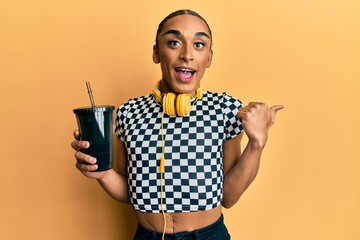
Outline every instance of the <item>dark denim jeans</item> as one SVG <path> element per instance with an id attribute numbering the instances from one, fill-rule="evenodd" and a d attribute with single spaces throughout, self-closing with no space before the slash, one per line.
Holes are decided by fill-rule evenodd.
<path id="1" fill-rule="evenodd" d="M 224 222 L 223 216 L 221 216 L 216 222 L 206 227 L 190 232 L 181 232 L 174 234 L 165 234 L 165 240 L 230 240 L 230 236 Z M 157 232 L 149 230 L 138 224 L 138 228 L 135 235 L 134 240 L 162 240 L 162 233 Z"/>

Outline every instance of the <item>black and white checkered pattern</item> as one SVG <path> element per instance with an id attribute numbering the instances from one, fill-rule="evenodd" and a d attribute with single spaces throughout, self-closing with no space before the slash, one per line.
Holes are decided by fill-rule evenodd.
<path id="1" fill-rule="evenodd" d="M 220 204 L 222 199 L 223 171 L 222 157 L 223 153 L 222 146 L 225 141 L 236 136 L 243 131 L 243 126 L 237 118 L 237 111 L 242 106 L 241 102 L 225 93 L 221 94 L 204 91 L 203 98 L 195 103 L 189 117 L 170 117 L 164 114 L 165 165 L 163 203 L 166 212 L 186 212 L 212 209 Z M 134 209 L 145 212 L 152 212 L 157 213 L 161 211 L 160 200 L 160 177 L 159 164 L 162 153 L 161 127 L 162 109 L 161 105 L 155 100 L 154 96 L 152 94 L 138 98 L 131 99 L 118 108 L 115 132 L 126 145 L 128 157 L 128 181 L 130 198 Z"/>

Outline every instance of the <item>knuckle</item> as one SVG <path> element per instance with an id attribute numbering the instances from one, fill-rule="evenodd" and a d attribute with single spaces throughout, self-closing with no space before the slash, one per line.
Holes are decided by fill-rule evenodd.
<path id="1" fill-rule="evenodd" d="M 75 167 L 76 165 L 76 167 L 79 171 L 83 171 L 82 166 L 84 165 L 79 162 L 76 162 Z"/>
<path id="2" fill-rule="evenodd" d="M 76 143 L 76 141 L 72 141 L 71 144 L 70 144 L 73 149 L 75 149 Z"/>
<path id="3" fill-rule="evenodd" d="M 268 107 L 266 103 L 262 102 L 258 104 L 261 106 L 259 107 L 263 108 L 267 108 Z"/>
<path id="4" fill-rule="evenodd" d="M 78 161 L 82 160 L 82 152 L 78 151 L 76 151 L 74 155 L 75 155 L 75 157 Z"/>
<path id="5" fill-rule="evenodd" d="M 261 104 L 259 103 L 257 103 L 255 104 L 251 107 L 252 112 L 253 111 L 260 110 L 261 108 Z"/>
<path id="6" fill-rule="evenodd" d="M 88 171 L 88 166 L 85 164 L 81 164 L 81 170 L 84 171 Z"/>
<path id="7" fill-rule="evenodd" d="M 76 140 L 72 142 L 71 145 L 74 150 L 78 151 L 82 148 L 80 142 Z"/>
<path id="8" fill-rule="evenodd" d="M 91 163 L 92 161 L 92 157 L 88 155 L 87 155 L 85 159 L 86 162 Z"/>
<path id="9" fill-rule="evenodd" d="M 255 112 L 259 110 L 259 105 L 258 104 L 253 106 L 249 109 L 249 114 L 253 114 Z"/>

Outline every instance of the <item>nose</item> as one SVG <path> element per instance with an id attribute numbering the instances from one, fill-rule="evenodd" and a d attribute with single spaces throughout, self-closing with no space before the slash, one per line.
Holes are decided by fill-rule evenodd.
<path id="1" fill-rule="evenodd" d="M 187 44 L 185 44 L 182 49 L 180 56 L 180 60 L 185 62 L 189 62 L 194 60 L 193 56 L 193 52 L 191 46 Z"/>

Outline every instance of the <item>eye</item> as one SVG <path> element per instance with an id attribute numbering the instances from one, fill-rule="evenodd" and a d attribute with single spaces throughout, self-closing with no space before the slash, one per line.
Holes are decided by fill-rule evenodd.
<path id="1" fill-rule="evenodd" d="M 171 47 L 175 47 L 180 46 L 181 42 L 180 44 L 180 41 L 176 40 L 171 40 L 167 42 L 167 45 Z"/>
<path id="2" fill-rule="evenodd" d="M 205 43 L 201 42 L 195 42 L 194 45 L 196 48 L 200 49 L 205 47 Z"/>

